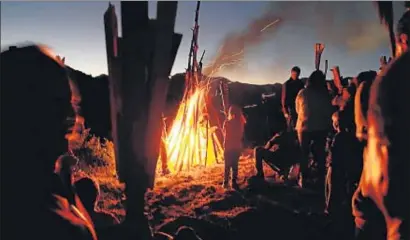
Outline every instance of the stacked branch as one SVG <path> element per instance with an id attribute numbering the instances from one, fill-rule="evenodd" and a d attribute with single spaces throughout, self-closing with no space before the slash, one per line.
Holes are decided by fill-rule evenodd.
<path id="1" fill-rule="evenodd" d="M 178 112 L 169 133 L 162 135 L 167 137 L 164 141 L 166 144 L 168 161 L 170 169 L 175 172 L 185 170 L 189 170 L 193 167 L 198 165 L 205 166 L 215 163 L 222 155 L 222 146 L 217 138 L 215 134 L 215 128 L 211 126 L 208 95 L 209 85 L 209 81 L 202 76 L 202 60 L 205 52 L 204 51 L 199 62 L 197 59 L 199 46 L 198 44 L 199 28 L 199 19 L 200 1 L 197 1 L 193 31 L 188 59 L 188 65 L 185 74 L 185 89 L 182 102 L 179 107 Z"/>

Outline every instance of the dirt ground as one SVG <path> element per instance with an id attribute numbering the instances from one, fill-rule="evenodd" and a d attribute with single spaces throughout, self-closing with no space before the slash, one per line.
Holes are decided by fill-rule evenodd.
<path id="1" fill-rule="evenodd" d="M 247 150 L 242 155 L 239 164 L 239 191 L 228 190 L 222 189 L 223 171 L 223 164 L 216 165 L 205 168 L 198 167 L 191 171 L 157 177 L 154 189 L 146 193 L 146 211 L 151 227 L 156 231 L 163 231 L 171 234 L 175 232 L 180 225 L 187 225 L 193 227 L 204 240 L 209 239 L 266 239 L 266 236 L 275 236 L 275 239 L 335 239 L 330 219 L 323 214 L 324 202 L 323 194 L 284 184 L 268 166 L 264 166 L 265 174 L 267 179 L 266 183 L 254 183 L 250 181 L 255 173 L 254 161 L 251 150 Z M 101 210 L 113 212 L 122 220 L 126 211 L 122 208 L 125 197 L 122 192 L 122 186 L 108 179 L 100 179 L 102 195 L 98 205 Z"/>

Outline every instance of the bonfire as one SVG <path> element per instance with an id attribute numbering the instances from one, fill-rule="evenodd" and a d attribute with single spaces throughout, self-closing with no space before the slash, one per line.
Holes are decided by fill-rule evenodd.
<path id="1" fill-rule="evenodd" d="M 210 114 L 208 100 L 208 87 L 209 81 L 203 81 L 192 84 L 192 89 L 186 88 L 184 99 L 180 105 L 175 119 L 168 134 L 164 134 L 164 140 L 166 147 L 169 167 L 171 171 L 189 170 L 192 166 L 208 166 L 222 161 L 223 151 L 223 147 L 220 140 L 216 137 L 216 126 L 211 126 L 209 119 Z M 187 80 L 191 81 L 192 79 Z"/>
<path id="2" fill-rule="evenodd" d="M 197 42 L 199 30 L 198 21 L 200 3 L 198 0 L 196 11 L 195 22 L 188 63 L 188 67 L 185 74 L 185 90 L 182 101 L 177 112 L 177 114 L 168 133 L 164 126 L 163 141 L 165 145 L 167 160 L 169 169 L 173 172 L 188 170 L 195 166 L 209 166 L 223 161 L 223 146 L 220 139 L 216 135 L 217 126 L 212 126 L 210 120 L 210 114 L 215 114 L 210 109 L 211 107 L 208 95 L 210 87 L 210 79 L 203 76 L 201 72 L 202 66 L 202 56 L 199 62 L 197 60 L 198 43 Z"/>
<path id="3" fill-rule="evenodd" d="M 176 116 L 168 133 L 165 126 L 163 132 L 163 143 L 165 146 L 167 160 L 169 169 L 173 172 L 188 170 L 195 166 L 209 166 L 214 164 L 223 162 L 223 137 L 216 131 L 221 131 L 221 124 L 217 123 L 215 119 L 219 119 L 218 112 L 209 99 L 209 93 L 212 77 L 215 73 L 221 71 L 222 68 L 235 66 L 239 64 L 243 61 L 245 45 L 254 45 L 262 41 L 262 37 L 272 30 L 272 26 L 276 25 L 280 20 L 271 14 L 266 14 L 249 26 L 249 30 L 245 31 L 240 34 L 236 34 L 226 39 L 214 60 L 202 73 L 202 57 L 198 64 L 197 59 L 199 26 L 198 21 L 200 3 L 198 0 L 196 11 L 192 38 L 188 61 L 188 67 L 185 74 L 185 90 L 183 99 L 180 105 Z M 223 81 L 221 91 L 223 112 L 225 113 L 229 107 L 227 83 Z"/>

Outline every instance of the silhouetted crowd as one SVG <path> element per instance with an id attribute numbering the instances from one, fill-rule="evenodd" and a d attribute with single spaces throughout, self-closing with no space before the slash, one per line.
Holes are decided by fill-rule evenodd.
<path id="1" fill-rule="evenodd" d="M 262 160 L 283 172 L 296 163 L 300 164 L 298 183 L 301 187 L 312 187 L 324 192 L 325 212 L 333 216 L 340 216 L 349 211 L 356 239 L 387 239 L 392 240 L 409 239 L 410 189 L 410 171 L 408 150 L 410 146 L 410 125 L 406 121 L 410 116 L 407 94 L 410 88 L 410 54 L 409 49 L 410 27 L 410 13 L 408 10 L 398 23 L 396 41 L 398 51 L 396 57 L 378 73 L 371 71 L 362 72 L 347 86 L 336 90 L 326 85 L 325 75 L 319 70 L 312 72 L 305 85 L 299 80 L 300 68 L 292 68 L 292 76 L 283 86 L 283 111 L 288 123 L 288 130 L 276 135 L 263 147 L 255 148 L 257 177 L 264 178 Z M 85 178 L 73 182 L 72 172 L 77 159 L 70 153 L 67 138 L 73 131 L 66 117 L 77 111 L 76 82 L 68 78 L 64 64 L 44 47 L 29 46 L 5 50 L 1 54 L 1 140 L 2 144 L 1 157 L 1 207 L 2 239 L 106 239 L 108 235 L 115 239 L 146 239 L 154 236 L 142 236 L 134 232 L 144 228 L 139 226 L 125 226 L 110 214 L 96 210 L 96 202 L 99 196 L 99 187 L 93 179 Z M 231 180 L 233 187 L 237 188 L 237 164 L 241 143 L 237 140 L 242 133 L 245 122 L 237 107 L 232 107 L 225 128 L 225 185 Z M 157 233 L 157 239 L 200 239 L 191 228 L 183 227 L 173 236 Z M 345 240 L 351 238 L 347 227 L 340 227 Z M 310 159 L 316 165 L 314 174 L 309 167 Z M 315 174 L 316 182 L 310 181 Z M 342 222 L 343 226 L 348 226 L 348 222 Z M 231 170 L 234 175 L 229 179 Z"/>
<path id="2" fill-rule="evenodd" d="M 297 163 L 300 167 L 300 173 L 297 180 L 300 187 L 312 188 L 324 193 L 323 198 L 325 205 L 324 213 L 337 220 L 336 229 L 341 239 L 409 239 L 410 189 L 410 170 L 408 156 L 410 127 L 406 120 L 410 116 L 407 95 L 410 84 L 410 59 L 409 48 L 410 26 L 410 13 L 408 9 L 397 24 L 396 49 L 396 58 L 386 65 L 382 66 L 379 72 L 373 71 L 361 72 L 346 85 L 327 83 L 323 71 L 317 70 L 310 75 L 305 85 L 299 78 L 300 72 L 299 67 L 292 67 L 291 76 L 283 85 L 282 98 L 283 113 L 287 121 L 287 130 L 275 135 L 265 146 L 255 148 L 255 164 L 257 171 L 256 179 L 264 179 L 262 164 L 263 161 L 284 177 L 291 166 Z"/>

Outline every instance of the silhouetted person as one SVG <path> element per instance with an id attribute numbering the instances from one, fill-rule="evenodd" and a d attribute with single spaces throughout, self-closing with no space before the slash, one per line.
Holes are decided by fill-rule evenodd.
<path id="1" fill-rule="evenodd" d="M 2 193 L 1 208 L 2 239 L 27 239 L 97 239 L 91 219 L 79 200 L 78 196 L 74 196 L 75 205 L 67 198 L 54 191 L 57 184 L 53 183 L 61 178 L 54 173 L 56 158 L 68 150 L 68 144 L 65 138 L 67 132 L 66 117 L 73 111 L 70 102 L 71 96 L 70 85 L 64 66 L 49 51 L 42 47 L 28 46 L 1 52 L 1 108 L 2 113 L 1 126 L 2 131 L 1 138 L 2 142 L 1 157 L 2 161 L 1 172 L 1 189 Z"/>
<path id="2" fill-rule="evenodd" d="M 358 187 L 355 192 L 352 199 L 352 207 L 353 217 L 355 218 L 356 234 L 358 239 L 386 239 L 386 229 L 384 228 L 385 224 L 383 215 L 379 212 L 375 203 L 370 198 L 362 196 L 361 187 Z M 370 89 L 374 79 L 369 79 L 360 83 L 355 96 L 355 114 L 356 136 L 359 141 L 365 146 L 367 143 L 367 138 L 368 126 L 367 115 L 369 104 Z M 363 219 L 364 215 L 365 212 L 367 218 L 371 218 L 372 220 L 370 224 Z M 372 231 L 368 231 L 369 228 L 373 229 Z"/>
<path id="3" fill-rule="evenodd" d="M 232 172 L 232 179 L 231 177 L 232 184 L 232 188 L 237 189 L 239 188 L 237 183 L 239 158 L 242 151 L 242 146 L 244 130 L 245 125 L 246 121 L 243 115 L 242 110 L 239 106 L 234 105 L 229 108 L 228 119 L 224 123 L 223 129 L 225 134 L 224 151 L 225 168 L 224 175 L 224 181 L 223 186 L 229 189 L 230 175 Z"/>
<path id="4" fill-rule="evenodd" d="M 410 32 L 410 13 L 408 10 L 400 19 L 397 29 L 396 41 L 400 49 L 398 56 L 380 73 L 371 87 L 369 103 L 367 114 L 367 134 L 362 136 L 367 140 L 367 146 L 364 155 L 364 164 L 359 186 L 352 201 L 357 231 L 357 239 L 386 239 L 390 240 L 409 239 L 410 189 L 410 177 L 409 173 L 410 165 L 408 158 L 410 125 L 402 121 L 410 115 L 408 104 L 408 89 L 410 89 L 410 53 L 408 48 Z"/>
<path id="5" fill-rule="evenodd" d="M 367 138 L 367 113 L 369 97 L 370 92 L 370 88 L 373 82 L 377 75 L 376 71 L 368 71 L 366 72 L 361 72 L 357 77 L 358 88 L 357 89 L 354 100 L 354 114 L 355 122 L 356 136 L 361 142 Z"/>
<path id="6" fill-rule="evenodd" d="M 76 204 L 76 193 L 73 187 L 74 180 L 73 175 L 73 168 L 78 162 L 78 158 L 68 154 L 64 154 L 66 155 L 62 155 L 56 160 L 54 172 L 58 179 L 52 182 L 56 188 L 54 189 L 62 196 L 68 199 L 71 204 Z"/>
<path id="7" fill-rule="evenodd" d="M 343 120 L 340 116 L 344 112 L 337 112 L 332 115 L 333 125 L 336 132 L 330 147 L 327 162 L 328 170 L 326 180 L 326 209 L 329 214 L 337 214 L 343 211 L 351 212 L 350 208 L 350 204 L 353 193 L 356 188 L 359 181 L 362 168 L 362 148 L 360 143 L 357 139 L 354 132 L 348 128 L 349 124 Z"/>
<path id="8" fill-rule="evenodd" d="M 354 102 L 355 97 L 358 87 L 364 82 L 372 81 L 376 76 L 378 74 L 374 71 L 366 71 L 359 73 L 357 77 L 353 79 L 351 83 L 348 87 L 343 89 L 342 105 L 340 106 L 339 111 L 344 113 L 339 116 L 341 116 L 345 119 L 343 119 L 344 123 L 348 124 L 346 127 L 351 131 L 355 131 L 356 129 L 355 123 Z"/>
<path id="9" fill-rule="evenodd" d="M 275 171 L 279 170 L 279 174 L 287 177 L 287 172 L 292 165 L 299 161 L 300 155 L 300 150 L 297 137 L 294 131 L 284 131 L 275 135 L 267 142 L 265 146 L 261 147 L 257 147 L 254 149 L 255 161 L 255 165 L 257 172 L 256 177 L 264 179 L 263 165 L 262 162 L 265 161 L 269 165 L 274 168 Z"/>
<path id="10" fill-rule="evenodd" d="M 304 88 L 304 84 L 299 78 L 301 71 L 299 67 L 296 66 L 291 69 L 291 75 L 289 79 L 282 86 L 282 97 L 281 95 L 282 111 L 287 121 L 288 130 L 294 130 L 296 124 L 297 118 L 297 114 L 295 106 L 295 101 L 296 97 L 300 90 Z"/>
<path id="11" fill-rule="evenodd" d="M 100 194 L 100 190 L 98 184 L 94 180 L 90 178 L 84 177 L 74 183 L 76 191 L 83 203 L 86 209 L 90 215 L 96 227 L 110 226 L 111 225 L 119 224 L 119 220 L 113 215 L 109 213 L 95 210 L 96 205 Z"/>
<path id="12" fill-rule="evenodd" d="M 325 167 L 325 162 L 326 156 L 325 152 L 327 135 L 331 128 L 331 119 L 332 111 L 331 100 L 326 87 L 325 78 L 324 73 L 318 70 L 312 73 L 307 81 L 305 88 L 300 91 L 296 98 L 296 110 L 298 117 L 296 127 L 298 137 L 302 152 L 302 157 L 300 165 L 301 174 L 299 182 L 301 186 L 303 186 L 303 182 L 307 176 L 308 170 L 309 153 L 312 151 L 313 157 L 318 166 L 318 176 L 319 178 L 318 185 L 322 190 L 324 189 Z"/>

